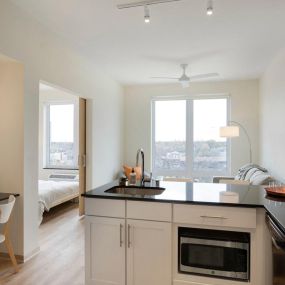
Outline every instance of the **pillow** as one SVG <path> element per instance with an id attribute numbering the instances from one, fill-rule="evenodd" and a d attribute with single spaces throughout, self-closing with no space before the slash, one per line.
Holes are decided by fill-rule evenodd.
<path id="1" fill-rule="evenodd" d="M 251 169 L 247 171 L 249 172 L 247 172 L 245 177 L 244 180 L 246 180 L 250 181 L 252 176 L 254 176 L 256 172 L 262 172 L 258 169 L 256 168 L 251 168 Z"/>
<path id="2" fill-rule="evenodd" d="M 142 171 L 140 166 L 136 167 L 132 167 L 127 165 L 123 165 L 124 171 L 125 174 L 128 179 L 130 179 L 130 175 L 132 171 L 132 168 L 134 168 L 134 172 L 136 173 L 136 178 L 137 180 L 141 179 Z"/>
<path id="3" fill-rule="evenodd" d="M 272 177 L 268 174 L 265 173 L 261 171 L 257 171 L 251 176 L 250 181 L 252 185 L 267 185 L 272 179 Z"/>

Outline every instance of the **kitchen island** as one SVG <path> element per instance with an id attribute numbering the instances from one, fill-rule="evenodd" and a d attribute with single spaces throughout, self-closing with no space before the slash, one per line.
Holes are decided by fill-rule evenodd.
<path id="1" fill-rule="evenodd" d="M 164 189 L 156 195 L 136 195 L 117 193 L 111 190 L 118 186 L 118 181 L 114 181 L 84 194 L 86 206 L 86 284 L 113 284 L 188 285 L 229 285 L 233 284 L 269 285 L 271 281 L 271 241 L 265 222 L 266 211 L 283 226 L 282 202 L 267 198 L 264 189 L 257 187 L 233 185 L 204 183 L 161 182 L 159 186 Z M 198 268 L 184 264 L 192 262 L 183 258 L 186 244 L 183 245 L 187 229 L 199 236 L 204 233 L 211 236 L 215 234 L 222 236 L 226 234 L 237 237 L 242 234 L 243 243 L 235 241 L 236 244 L 242 244 L 244 250 L 248 243 L 248 256 L 243 249 L 244 258 L 242 264 L 243 269 L 237 269 L 233 274 L 232 269 L 226 272 L 226 258 L 223 259 L 224 267 L 218 268 L 221 264 L 211 264 L 213 270 L 206 270 L 207 266 L 202 264 L 209 259 L 209 263 L 216 261 L 212 258 L 214 251 L 209 252 L 210 260 L 202 250 L 199 256 L 205 255 Z M 216 251 L 217 256 L 222 260 L 220 252 Z M 231 248 L 232 253 L 237 252 L 236 248 Z M 218 238 L 213 236 L 209 242 Z M 232 266 L 238 267 L 238 263 Z"/>

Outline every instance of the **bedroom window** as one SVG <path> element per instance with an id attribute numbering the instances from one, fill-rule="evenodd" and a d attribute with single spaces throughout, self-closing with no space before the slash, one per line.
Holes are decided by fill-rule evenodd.
<path id="1" fill-rule="evenodd" d="M 48 103 L 45 107 L 46 129 L 46 135 L 45 133 L 46 141 L 46 164 L 45 162 L 46 168 L 77 169 L 77 147 L 76 143 L 77 141 L 76 137 L 75 124 L 75 104 L 69 103 L 61 103 L 63 104 L 55 103 Z"/>
<path id="2" fill-rule="evenodd" d="M 229 160 L 229 146 L 227 140 L 219 137 L 219 130 L 220 126 L 226 125 L 228 114 L 228 97 L 224 96 L 214 97 L 209 97 L 202 96 L 198 97 L 181 99 L 161 99 L 153 100 L 152 105 L 152 170 L 155 175 L 183 177 L 191 178 L 203 182 L 210 182 L 215 175 L 228 175 L 230 163 Z"/>

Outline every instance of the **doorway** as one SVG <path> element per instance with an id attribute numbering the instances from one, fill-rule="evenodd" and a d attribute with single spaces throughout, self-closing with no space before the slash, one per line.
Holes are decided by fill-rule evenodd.
<path id="1" fill-rule="evenodd" d="M 47 213 L 53 211 L 60 206 L 70 203 L 77 205 L 79 216 L 84 215 L 84 201 L 80 195 L 86 191 L 86 100 L 71 92 L 45 82 L 40 82 L 39 89 L 39 167 L 38 171 L 39 207 L 39 226 L 46 216 L 51 217 Z"/>

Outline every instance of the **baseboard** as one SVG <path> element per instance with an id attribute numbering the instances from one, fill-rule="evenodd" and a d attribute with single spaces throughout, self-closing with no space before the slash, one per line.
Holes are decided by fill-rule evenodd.
<path id="1" fill-rule="evenodd" d="M 38 247 L 32 251 L 28 254 L 23 257 L 23 262 L 26 262 L 36 256 L 40 251 L 40 247 Z"/>
<path id="2" fill-rule="evenodd" d="M 8 253 L 4 253 L 2 252 L 1 251 L 0 256 L 1 259 L 10 260 L 10 257 Z M 15 255 L 15 257 L 18 263 L 23 263 L 24 261 L 24 259 L 23 255 Z"/>
<path id="3" fill-rule="evenodd" d="M 40 247 L 38 247 L 27 255 L 26 256 L 20 255 L 15 255 L 15 257 L 18 263 L 24 263 L 31 259 L 35 256 L 40 252 Z M 10 258 L 9 254 L 7 253 L 5 253 L 1 252 L 0 254 L 0 258 L 9 260 Z"/>

